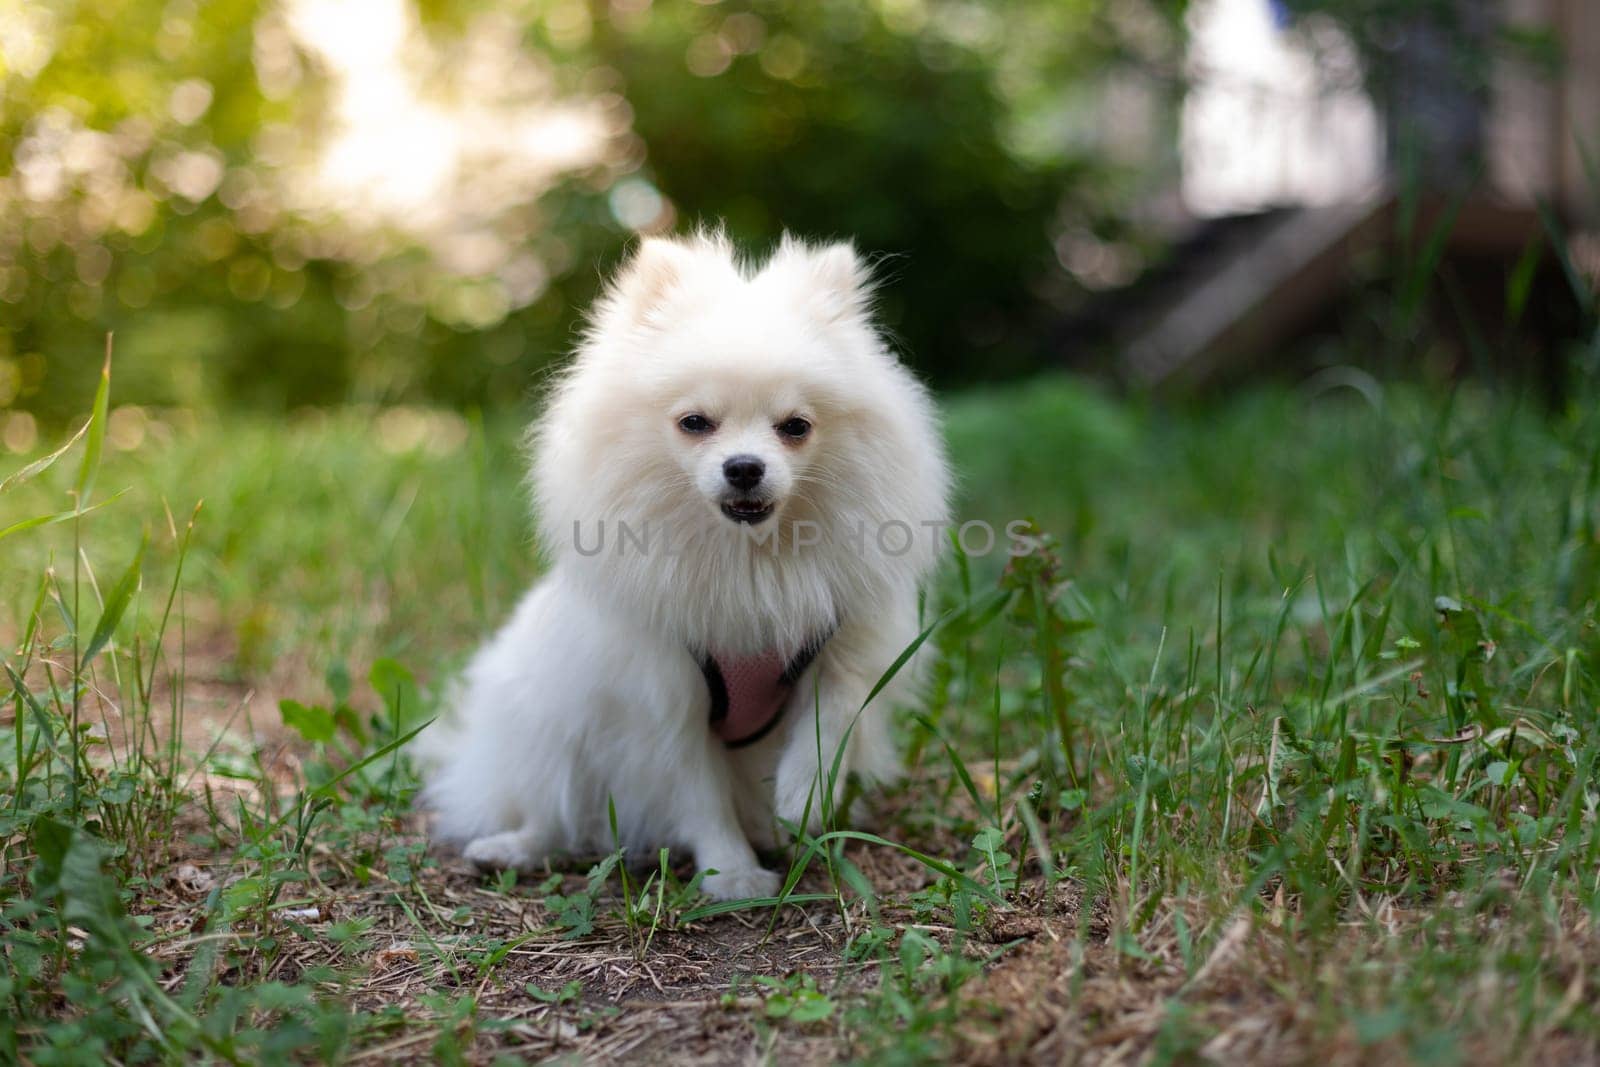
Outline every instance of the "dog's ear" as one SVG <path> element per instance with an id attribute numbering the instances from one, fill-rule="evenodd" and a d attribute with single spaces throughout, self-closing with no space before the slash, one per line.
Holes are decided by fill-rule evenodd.
<path id="1" fill-rule="evenodd" d="M 864 317 L 870 307 L 873 285 L 870 272 L 850 242 L 839 242 L 823 246 L 812 246 L 786 234 L 765 271 L 780 277 L 797 288 L 801 298 L 817 316 L 827 322 Z"/>
<path id="2" fill-rule="evenodd" d="M 678 242 L 668 239 L 650 237 L 643 240 L 632 256 L 616 276 L 611 287 L 611 310 L 631 325 L 644 324 L 665 305 L 674 293 L 683 287 L 693 265 L 693 252 Z"/>
<path id="3" fill-rule="evenodd" d="M 707 283 L 723 275 L 738 276 L 731 245 L 722 233 L 706 231 L 686 238 L 646 237 L 614 278 L 603 315 L 615 317 L 628 326 L 649 326 L 664 309 L 703 283 Z"/>

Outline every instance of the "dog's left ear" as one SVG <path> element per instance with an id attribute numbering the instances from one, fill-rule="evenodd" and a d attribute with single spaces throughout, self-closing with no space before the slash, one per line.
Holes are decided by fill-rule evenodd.
<path id="1" fill-rule="evenodd" d="M 786 234 L 764 273 L 778 274 L 800 288 L 802 298 L 822 320 L 832 322 L 865 317 L 871 301 L 872 281 L 869 270 L 849 242 L 840 242 L 814 248 Z"/>

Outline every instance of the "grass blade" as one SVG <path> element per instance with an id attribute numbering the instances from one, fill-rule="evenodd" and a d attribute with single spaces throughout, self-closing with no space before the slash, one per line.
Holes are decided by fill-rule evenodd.
<path id="1" fill-rule="evenodd" d="M 91 416 L 86 426 L 87 432 L 86 446 L 76 485 L 77 500 L 80 509 L 86 504 L 91 494 L 98 471 L 103 448 L 108 411 L 112 347 L 112 334 L 108 333 L 106 339 L 106 352 L 99 383 L 96 390 Z"/>
<path id="2" fill-rule="evenodd" d="M 81 427 L 63 444 L 51 453 L 25 466 L 0 482 L 0 493 L 4 493 L 28 481 L 51 467 L 85 435 L 90 425 L 90 421 L 85 421 Z"/>
<path id="3" fill-rule="evenodd" d="M 88 507 L 39 516 L 15 523 L 0 530 L 0 539 L 31 529 L 66 521 L 98 511 L 122 496 L 128 490 L 119 490 L 116 494 L 99 503 Z"/>
<path id="4" fill-rule="evenodd" d="M 85 668 L 110 640 L 127 607 L 139 585 L 142 572 L 142 563 L 148 540 L 144 539 L 130 565 L 108 595 L 101 617 L 88 643 L 84 648 L 81 662 Z"/>

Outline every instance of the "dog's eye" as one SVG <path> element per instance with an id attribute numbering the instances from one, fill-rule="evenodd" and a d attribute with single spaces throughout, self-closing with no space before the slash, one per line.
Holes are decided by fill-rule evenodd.
<path id="1" fill-rule="evenodd" d="M 715 428 L 715 424 L 708 418 L 702 414 L 694 413 L 682 417 L 678 422 L 678 426 L 683 432 L 697 435 L 711 433 Z"/>
<path id="2" fill-rule="evenodd" d="M 801 417 L 796 416 L 788 419 L 776 427 L 778 433 L 785 438 L 796 441 L 803 439 L 808 435 L 812 427 L 809 421 Z"/>

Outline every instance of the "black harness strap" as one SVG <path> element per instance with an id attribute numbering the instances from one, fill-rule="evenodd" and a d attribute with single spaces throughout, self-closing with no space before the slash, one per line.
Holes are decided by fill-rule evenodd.
<path id="1" fill-rule="evenodd" d="M 787 708 L 787 697 L 807 668 L 811 665 L 826 643 L 836 631 L 836 626 L 803 647 L 784 669 L 779 683 L 785 691 L 785 697 L 777 712 L 755 733 L 735 741 L 723 741 L 727 748 L 742 748 L 756 743 L 768 736 L 783 718 Z M 727 718 L 729 711 L 729 695 L 726 681 L 715 659 L 708 653 L 694 655 L 706 682 L 710 698 L 710 723 L 714 727 Z"/>

